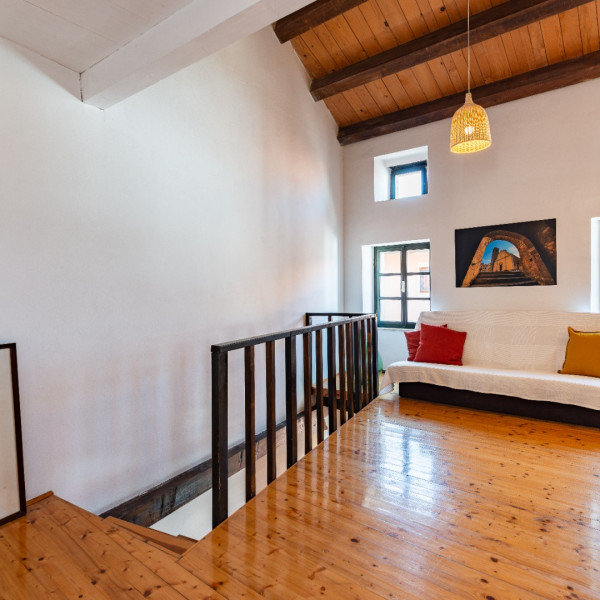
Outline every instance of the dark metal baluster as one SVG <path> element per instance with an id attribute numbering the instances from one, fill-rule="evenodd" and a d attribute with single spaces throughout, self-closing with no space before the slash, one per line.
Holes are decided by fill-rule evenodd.
<path id="1" fill-rule="evenodd" d="M 367 395 L 366 400 L 368 404 L 374 399 L 373 392 L 374 387 L 373 384 L 373 366 L 372 343 L 372 326 L 371 319 L 365 319 L 366 339 L 366 361 L 368 373 L 369 375 L 366 393 Z"/>
<path id="2" fill-rule="evenodd" d="M 286 381 L 286 443 L 287 465 L 288 469 L 297 462 L 297 393 L 296 370 L 296 336 L 292 336 L 285 338 L 285 359 Z"/>
<path id="3" fill-rule="evenodd" d="M 212 518 L 213 528 L 217 526 L 228 517 L 228 356 L 227 352 L 212 352 L 212 359 L 212 482 L 212 500 L 213 510 Z"/>
<path id="4" fill-rule="evenodd" d="M 318 444 L 322 442 L 324 438 L 323 402 L 323 356 L 322 333 L 320 329 L 316 331 L 315 339 L 316 351 L 316 398 L 317 420 L 317 438 Z"/>
<path id="5" fill-rule="evenodd" d="M 346 354 L 347 378 L 347 401 L 348 417 L 351 418 L 354 414 L 354 370 L 353 347 L 353 324 L 348 322 L 345 326 L 346 333 L 345 335 L 346 346 L 345 350 Z"/>
<path id="6" fill-rule="evenodd" d="M 379 394 L 379 370 L 378 357 L 379 359 L 378 350 L 378 337 L 377 320 L 375 316 L 371 320 L 372 325 L 371 348 L 372 353 L 373 357 L 373 375 L 372 379 L 373 387 L 373 398 L 376 398 Z"/>
<path id="7" fill-rule="evenodd" d="M 255 357 L 254 346 L 249 346 L 244 349 L 245 371 L 245 431 L 246 495 L 246 501 L 248 501 L 256 495 L 256 473 L 255 432 Z"/>
<path id="8" fill-rule="evenodd" d="M 362 368 L 361 406 L 365 407 L 369 400 L 369 389 L 368 385 L 369 375 L 369 369 L 367 361 L 367 351 L 366 328 L 366 322 L 363 318 L 360 322 L 360 328 L 361 360 Z"/>
<path id="9" fill-rule="evenodd" d="M 327 351 L 328 385 L 328 402 L 329 424 L 329 433 L 331 434 L 337 430 L 337 400 L 336 381 L 337 371 L 336 367 L 335 332 L 334 327 L 329 327 L 326 329 Z"/>
<path id="10" fill-rule="evenodd" d="M 360 339 L 360 321 L 355 321 L 353 324 L 353 360 L 354 382 L 354 412 L 356 413 L 362 409 L 361 401 L 361 362 Z"/>
<path id="11" fill-rule="evenodd" d="M 312 449 L 312 337 L 310 332 L 303 334 L 303 353 L 304 403 L 305 455 Z"/>
<path id="12" fill-rule="evenodd" d="M 265 344 L 266 350 L 266 406 L 267 428 L 267 482 L 270 483 L 276 478 L 276 427 L 275 394 L 276 390 L 275 383 L 275 341 L 270 341 Z"/>
<path id="13" fill-rule="evenodd" d="M 339 354 L 338 359 L 339 381 L 339 388 L 340 392 L 339 399 L 340 421 L 340 425 L 343 425 L 347 421 L 346 412 L 346 378 L 345 355 L 345 346 L 344 325 L 341 325 L 336 328 L 338 333 L 338 348 Z"/>

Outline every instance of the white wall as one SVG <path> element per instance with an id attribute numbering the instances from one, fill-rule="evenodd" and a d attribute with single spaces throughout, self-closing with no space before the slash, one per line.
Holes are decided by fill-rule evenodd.
<path id="1" fill-rule="evenodd" d="M 600 94 L 600 79 L 502 105 L 489 109 L 493 143 L 490 149 L 473 155 L 454 155 L 448 150 L 450 119 L 348 146 L 344 149 L 345 219 L 344 234 L 345 310 L 360 310 L 362 305 L 361 278 L 361 246 L 419 239 L 431 239 L 432 310 L 486 308 L 590 310 L 590 219 L 600 215 L 600 180 L 597 100 Z M 455 288 L 454 229 L 551 218 L 557 218 L 557 287 Z M 429 146 L 429 194 L 424 198 L 373 203 L 373 160 L 375 156 L 424 145 Z M 381 351 L 384 363 L 405 358 L 405 343 L 401 331 L 380 331 Z"/>
<path id="2" fill-rule="evenodd" d="M 97 512 L 128 498 L 199 462 L 210 454 L 210 344 L 294 326 L 306 310 L 338 310 L 342 293 L 341 151 L 335 138 L 336 126 L 324 106 L 315 104 L 309 95 L 305 72 L 289 45 L 280 46 L 270 28 L 215 54 L 104 112 L 78 102 L 9 43 L 0 43 L 0 65 L 5 92 L 0 97 L 2 124 L 0 204 L 0 339 L 17 342 L 21 385 L 27 497 L 49 490 Z M 233 393 L 232 436 L 239 435 L 241 395 Z M 71 87 L 79 85 L 76 76 L 65 70 L 60 75 Z"/>

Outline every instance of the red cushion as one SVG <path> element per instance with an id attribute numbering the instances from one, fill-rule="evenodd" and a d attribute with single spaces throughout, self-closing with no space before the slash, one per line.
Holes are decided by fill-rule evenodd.
<path id="1" fill-rule="evenodd" d="M 415 330 L 411 331 L 406 331 L 405 333 L 408 352 L 408 361 L 414 361 L 416 353 L 420 344 L 421 334 L 421 330 Z M 447 324 L 440 326 L 446 328 L 447 328 Z"/>
<path id="2" fill-rule="evenodd" d="M 462 357 L 464 345 L 466 337 L 466 332 L 461 332 L 446 328 L 433 326 L 422 324 L 420 344 L 414 359 L 415 362 L 425 362 L 456 365 L 462 365 Z"/>

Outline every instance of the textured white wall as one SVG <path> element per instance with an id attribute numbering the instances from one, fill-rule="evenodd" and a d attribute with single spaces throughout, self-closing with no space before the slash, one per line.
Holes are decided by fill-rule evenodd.
<path id="1" fill-rule="evenodd" d="M 6 93 L 0 96 L 2 127 L 0 195 L 0 340 L 18 342 L 28 498 L 49 490 L 92 510 L 102 510 L 160 482 L 210 455 L 210 344 L 294 326 L 304 311 L 338 309 L 342 294 L 341 151 L 335 139 L 336 127 L 324 106 L 315 104 L 309 95 L 304 70 L 288 45 L 282 47 L 268 28 L 192 66 L 104 112 L 79 103 L 8 43 L 0 43 L 0 66 Z M 240 437 L 240 385 L 232 394 L 232 438 Z"/>
<path id="2" fill-rule="evenodd" d="M 448 150 L 450 119 L 349 146 L 344 149 L 345 217 L 344 239 L 345 305 L 347 310 L 359 310 L 362 305 L 361 274 L 361 246 L 366 245 L 427 238 L 431 240 L 432 308 L 442 310 L 479 308 L 550 309 L 585 311 L 590 309 L 590 270 L 591 218 L 600 216 L 600 170 L 597 164 L 600 148 L 598 132 L 597 100 L 600 94 L 600 79 L 488 109 L 494 142 L 490 149 L 473 155 L 454 155 Z M 463 289 L 455 287 L 454 246 L 454 229 L 551 218 L 557 218 L 558 286 Z M 429 147 L 429 194 L 424 198 L 373 203 L 373 157 L 424 145 Z M 403 358 L 405 351 L 404 336 L 396 331 L 381 331 L 381 347 L 384 363 Z"/>

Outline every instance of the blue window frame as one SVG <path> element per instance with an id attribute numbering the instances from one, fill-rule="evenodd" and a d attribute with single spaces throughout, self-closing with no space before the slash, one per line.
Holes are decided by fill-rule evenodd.
<path id="1" fill-rule="evenodd" d="M 412 197 L 427 194 L 428 190 L 427 173 L 427 161 L 420 161 L 418 162 L 390 167 L 390 199 L 398 199 Z"/>

